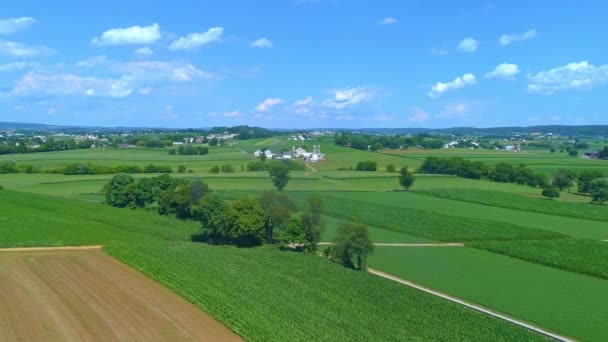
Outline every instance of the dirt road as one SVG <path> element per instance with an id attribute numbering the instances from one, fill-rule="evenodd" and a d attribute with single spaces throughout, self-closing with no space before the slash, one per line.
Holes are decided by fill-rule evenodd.
<path id="1" fill-rule="evenodd" d="M 0 341 L 201 341 L 241 341 L 238 336 L 185 300 L 146 277 L 97 250 L 41 250 L 36 251 L 10 252 L 0 253 Z"/>
<path id="2" fill-rule="evenodd" d="M 384 247 L 464 247 L 464 243 L 374 243 L 375 246 Z M 319 242 L 318 245 L 329 245 L 334 244 L 331 242 Z"/>

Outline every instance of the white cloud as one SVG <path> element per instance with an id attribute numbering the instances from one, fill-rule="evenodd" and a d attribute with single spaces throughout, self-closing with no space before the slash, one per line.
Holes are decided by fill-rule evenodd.
<path id="1" fill-rule="evenodd" d="M 437 97 L 446 92 L 451 90 L 458 89 L 462 88 L 466 86 L 475 84 L 476 80 L 475 75 L 471 73 L 467 73 L 460 77 L 456 77 L 453 81 L 445 83 L 443 82 L 439 82 L 434 85 L 429 93 L 429 97 Z"/>
<path id="2" fill-rule="evenodd" d="M 182 67 L 177 67 L 172 70 L 172 79 L 176 81 L 181 82 L 189 81 L 193 79 L 202 78 L 211 78 L 211 75 L 197 68 L 191 64 L 189 64 Z"/>
<path id="3" fill-rule="evenodd" d="M 30 72 L 18 80 L 11 93 L 18 95 L 31 95 L 35 94 L 52 95 L 88 95 L 90 96 L 99 94 L 111 97 L 124 97 L 129 95 L 133 90 L 124 88 L 124 80 L 118 79 L 107 79 L 91 77 L 82 77 L 72 74 L 51 74 Z"/>
<path id="4" fill-rule="evenodd" d="M 161 38 L 160 26 L 156 23 L 155 23 L 150 26 L 133 26 L 125 28 L 114 28 L 103 32 L 101 36 L 93 38 L 91 44 L 99 46 L 124 45 L 143 45 L 155 43 L 157 41 Z"/>
<path id="5" fill-rule="evenodd" d="M 0 19 L 0 34 L 5 35 L 11 34 L 28 28 L 36 23 L 35 19 L 31 17 L 20 17 L 17 18 Z"/>
<path id="6" fill-rule="evenodd" d="M 387 17 L 383 19 L 380 22 L 381 25 L 392 25 L 397 23 L 398 22 L 396 18 L 392 17 Z"/>
<path id="7" fill-rule="evenodd" d="M 225 117 L 236 117 L 241 116 L 242 113 L 238 110 L 234 110 L 236 111 L 224 112 L 223 115 Z"/>
<path id="8" fill-rule="evenodd" d="M 2 54 L 17 57 L 30 57 L 49 54 L 53 52 L 53 50 L 47 47 L 43 46 L 33 46 L 17 42 L 0 40 L 0 54 Z"/>
<path id="9" fill-rule="evenodd" d="M 309 96 L 304 99 L 298 100 L 293 103 L 293 107 L 294 107 L 296 113 L 300 113 L 300 114 L 304 113 L 308 113 L 310 112 L 310 108 L 308 108 L 312 105 L 313 101 L 313 97 Z"/>
<path id="10" fill-rule="evenodd" d="M 214 27 L 209 29 L 205 32 L 195 33 L 191 33 L 186 36 L 181 37 L 175 40 L 169 45 L 169 49 L 174 51 L 179 50 L 192 50 L 204 45 L 211 43 L 220 39 L 223 33 L 223 27 Z"/>
<path id="11" fill-rule="evenodd" d="M 355 105 L 362 103 L 368 100 L 372 97 L 372 93 L 360 87 L 355 88 L 343 89 L 336 90 L 333 98 L 326 99 L 323 103 L 326 107 L 339 110 Z"/>
<path id="12" fill-rule="evenodd" d="M 154 51 L 150 48 L 148 47 L 142 47 L 135 50 L 134 53 L 139 56 L 145 57 L 154 55 Z"/>
<path id="13" fill-rule="evenodd" d="M 268 98 L 265 100 L 257 106 L 256 105 L 255 111 L 260 112 L 270 112 L 274 106 L 278 105 L 284 102 L 282 101 L 284 100 L 277 98 Z"/>
<path id="14" fill-rule="evenodd" d="M 111 61 L 104 55 L 100 55 L 98 56 L 90 57 L 90 58 L 77 62 L 76 65 L 77 67 L 88 68 L 94 68 L 109 64 Z"/>
<path id="15" fill-rule="evenodd" d="M 28 67 L 29 63 L 22 61 L 17 61 L 19 62 L 14 62 L 6 64 L 0 65 L 0 72 L 12 72 L 22 70 Z"/>
<path id="16" fill-rule="evenodd" d="M 407 120 L 409 121 L 407 122 L 421 123 L 429 121 L 431 119 L 430 115 L 420 108 L 416 107 L 415 107 L 411 109 L 411 113 Z"/>
<path id="17" fill-rule="evenodd" d="M 493 71 L 486 73 L 485 78 L 492 78 L 512 80 L 519 72 L 519 68 L 517 65 L 508 63 L 502 63 L 496 67 Z"/>
<path id="18" fill-rule="evenodd" d="M 250 42 L 250 47 L 263 48 L 272 48 L 273 46 L 273 44 L 269 39 L 265 38 L 261 38 L 257 40 L 256 40 L 251 43 Z"/>
<path id="19" fill-rule="evenodd" d="M 479 44 L 477 40 L 471 37 L 467 37 L 460 41 L 458 45 L 458 49 L 461 51 L 466 52 L 475 52 L 478 48 Z"/>
<path id="20" fill-rule="evenodd" d="M 503 46 L 507 46 L 515 42 L 519 42 L 535 38 L 538 32 L 534 29 L 528 31 L 521 34 L 504 34 L 499 37 L 499 44 Z"/>
<path id="21" fill-rule="evenodd" d="M 608 65 L 595 66 L 587 61 L 581 61 L 577 63 L 572 63 L 556 68 L 540 72 L 534 75 L 529 75 L 529 80 L 528 91 L 532 93 L 547 94 L 551 94 L 557 91 L 568 90 L 572 90 L 589 89 L 604 84 L 608 82 Z"/>
<path id="22" fill-rule="evenodd" d="M 449 54 L 449 51 L 447 49 L 437 48 L 432 48 L 431 51 L 432 54 L 435 55 L 440 56 L 444 56 Z"/>
<path id="23" fill-rule="evenodd" d="M 459 104 L 447 105 L 441 110 L 437 116 L 444 118 L 462 118 L 468 116 L 471 109 L 471 105 L 464 103 L 457 103 Z"/>

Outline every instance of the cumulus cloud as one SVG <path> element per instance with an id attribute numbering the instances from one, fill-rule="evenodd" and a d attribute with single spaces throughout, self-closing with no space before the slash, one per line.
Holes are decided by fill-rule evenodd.
<path id="1" fill-rule="evenodd" d="M 323 103 L 326 107 L 339 110 L 362 103 L 369 100 L 372 96 L 372 93 L 368 91 L 361 87 L 355 87 L 357 88 L 340 89 L 335 91 L 333 98 L 326 99 Z"/>
<path id="2" fill-rule="evenodd" d="M 397 23 L 398 22 L 396 18 L 392 17 L 387 17 L 383 19 L 380 22 L 381 25 L 392 25 Z"/>
<path id="3" fill-rule="evenodd" d="M 145 45 L 154 43 L 160 39 L 161 39 L 161 34 L 160 27 L 156 22 L 149 26 L 133 26 L 125 28 L 116 28 L 110 29 L 102 33 L 101 37 L 96 37 L 92 39 L 91 44 L 99 46 L 126 45 Z"/>
<path id="4" fill-rule="evenodd" d="M 223 27 L 214 27 L 209 29 L 205 32 L 195 33 L 191 33 L 185 36 L 179 38 L 175 40 L 169 45 L 169 49 L 174 51 L 181 50 L 193 50 L 198 48 L 201 46 L 209 44 L 220 39 L 223 33 Z"/>
<path id="5" fill-rule="evenodd" d="M 0 40 L 0 54 L 23 58 L 50 54 L 54 51 L 48 47 L 42 46 L 34 46 L 21 43 L 17 42 Z"/>
<path id="6" fill-rule="evenodd" d="M 28 67 L 29 63 L 22 61 L 17 61 L 19 62 L 14 62 L 6 64 L 0 65 L 0 72 L 12 72 L 22 70 Z"/>
<path id="7" fill-rule="evenodd" d="M 479 44 L 477 40 L 471 37 L 467 37 L 460 41 L 458 45 L 458 49 L 461 51 L 466 52 L 475 52 L 478 48 Z"/>
<path id="8" fill-rule="evenodd" d="M 33 72 L 29 72 L 18 81 L 13 88 L 12 93 L 16 95 L 32 95 L 36 94 L 51 95 L 94 95 L 98 93 L 112 97 L 124 97 L 129 95 L 132 91 L 123 87 L 124 81 L 117 79 L 107 79 L 91 77 L 83 77 L 72 74 L 63 73 L 53 74 Z"/>
<path id="9" fill-rule="evenodd" d="M 154 51 L 151 48 L 147 47 L 142 47 L 137 49 L 133 52 L 137 55 L 142 57 L 146 57 L 154 55 Z"/>
<path id="10" fill-rule="evenodd" d="M 17 18 L 0 19 L 0 34 L 5 35 L 12 34 L 19 31 L 24 30 L 28 28 L 36 23 L 35 19 L 31 17 L 19 17 Z"/>
<path id="11" fill-rule="evenodd" d="M 551 94 L 558 91 L 567 90 L 572 90 L 589 89 L 604 84 L 608 82 L 608 65 L 595 66 L 587 61 L 579 61 L 581 62 L 567 64 L 567 65 L 544 71 L 529 76 L 528 92 L 532 93 L 545 94 Z"/>
<path id="12" fill-rule="evenodd" d="M 441 110 L 437 116 L 443 118 L 462 118 L 468 116 L 471 109 L 470 105 L 466 103 L 456 103 L 458 104 L 447 105 Z"/>
<path id="13" fill-rule="evenodd" d="M 293 107 L 294 107 L 296 113 L 300 113 L 300 114 L 304 113 L 308 113 L 310 112 L 310 108 L 308 108 L 312 105 L 313 101 L 313 97 L 309 96 L 304 99 L 297 100 L 293 103 Z"/>
<path id="14" fill-rule="evenodd" d="M 257 106 L 256 105 L 255 111 L 260 112 L 268 112 L 272 111 L 273 107 L 275 106 L 283 103 L 283 100 L 278 98 L 268 98 L 265 100 Z"/>
<path id="15" fill-rule="evenodd" d="M 443 82 L 439 82 L 434 85 L 429 93 L 429 97 L 437 97 L 444 93 L 455 89 L 459 89 L 469 85 L 472 85 L 476 83 L 476 78 L 474 74 L 470 73 L 466 73 L 461 77 L 456 77 L 453 81 L 445 83 Z"/>
<path id="16" fill-rule="evenodd" d="M 238 110 L 234 110 L 236 111 L 224 112 L 223 115 L 225 117 L 236 117 L 241 116 L 242 113 Z"/>
<path id="17" fill-rule="evenodd" d="M 512 80 L 519 72 L 519 68 L 517 65 L 508 63 L 503 63 L 498 65 L 494 70 L 485 74 L 485 78 L 492 78 Z"/>
<path id="18" fill-rule="evenodd" d="M 426 112 L 420 108 L 416 107 L 415 107 L 411 109 L 411 112 L 407 120 L 409 122 L 417 123 L 421 123 L 429 121 L 432 117 Z"/>
<path id="19" fill-rule="evenodd" d="M 499 37 L 499 44 L 503 46 L 507 46 L 515 42 L 519 42 L 524 41 L 535 38 L 538 32 L 534 29 L 528 31 L 521 34 L 504 34 Z"/>
<path id="20" fill-rule="evenodd" d="M 259 39 L 254 41 L 250 43 L 250 47 L 261 48 L 272 48 L 273 46 L 273 44 L 269 39 L 265 38 L 261 38 Z"/>

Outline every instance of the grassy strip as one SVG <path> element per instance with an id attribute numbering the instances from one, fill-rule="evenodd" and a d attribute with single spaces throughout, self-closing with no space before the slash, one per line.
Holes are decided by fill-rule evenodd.
<path id="1" fill-rule="evenodd" d="M 3 190 L 0 195 L 0 247 L 66 246 L 71 245 L 103 244 L 116 241 L 131 242 L 153 240 L 190 240 L 190 236 L 198 231 L 200 225 L 195 222 L 181 221 L 176 219 L 138 210 L 122 209 L 113 208 L 100 204 L 51 196 Z"/>
<path id="2" fill-rule="evenodd" d="M 417 193 L 448 199 L 499 207 L 553 215 L 578 218 L 601 221 L 608 221 L 608 211 L 606 206 L 594 205 L 586 203 L 576 203 L 553 201 L 541 198 L 532 198 L 514 194 L 490 190 L 468 189 L 439 189 L 435 190 L 416 190 Z"/>
<path id="3" fill-rule="evenodd" d="M 490 241 L 467 244 L 467 246 L 482 249 L 527 261 L 600 278 L 608 279 L 608 242 L 589 240 L 579 240 L 567 239 L 564 240 L 522 241 L 502 242 Z"/>
<path id="4" fill-rule="evenodd" d="M 324 202 L 324 214 L 345 220 L 360 221 L 372 226 L 409 234 L 438 241 L 455 242 L 507 240 L 554 239 L 565 238 L 563 234 L 501 222 L 474 218 L 440 214 L 435 211 L 430 211 L 397 207 L 341 198 L 325 196 L 321 195 Z M 298 203 L 302 203 L 309 194 L 289 193 Z"/>
<path id="5" fill-rule="evenodd" d="M 108 253 L 170 288 L 225 324 L 248 341 L 344 341 L 481 340 L 490 341 L 541 340 L 542 338 L 512 325 L 483 315 L 444 300 L 366 273 L 347 270 L 313 255 L 278 251 L 274 248 L 240 249 L 229 247 L 216 247 L 190 243 L 112 245 L 105 248 Z"/>

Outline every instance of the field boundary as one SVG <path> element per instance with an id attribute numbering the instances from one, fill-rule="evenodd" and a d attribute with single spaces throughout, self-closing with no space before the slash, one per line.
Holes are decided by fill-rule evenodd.
<path id="1" fill-rule="evenodd" d="M 399 283 L 422 291 L 464 306 L 471 309 L 496 318 L 506 321 L 532 331 L 559 341 L 566 342 L 575 342 L 576 340 L 560 335 L 553 333 L 531 324 L 513 318 L 501 313 L 495 312 L 487 308 L 467 302 L 457 298 L 431 289 L 407 280 L 368 267 L 368 272 L 375 275 L 394 281 Z"/>
<path id="2" fill-rule="evenodd" d="M 65 251 L 88 250 L 101 250 L 103 246 L 99 245 L 92 245 L 88 246 L 73 246 L 51 247 L 24 247 L 4 248 L 0 248 L 0 252 L 17 252 L 40 251 Z"/>
<path id="3" fill-rule="evenodd" d="M 456 242 L 454 243 L 373 243 L 374 246 L 383 247 L 464 247 L 465 245 L 464 243 Z M 318 245 L 332 245 L 335 243 L 329 242 L 319 242 Z"/>

